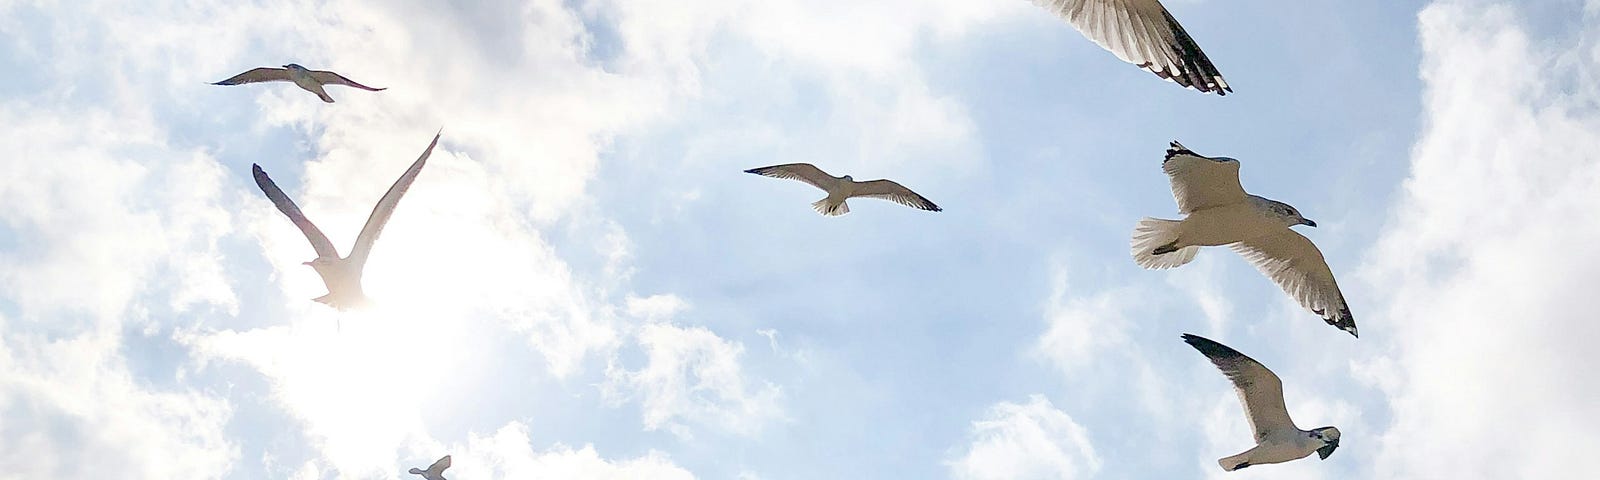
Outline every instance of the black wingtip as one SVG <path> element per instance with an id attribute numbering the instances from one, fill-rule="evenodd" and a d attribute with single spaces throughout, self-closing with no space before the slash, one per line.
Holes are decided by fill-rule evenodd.
<path id="1" fill-rule="evenodd" d="M 1169 143 L 1169 149 L 1166 150 L 1164 161 L 1169 160 L 1178 155 L 1188 155 L 1199 156 L 1176 140 L 1174 140 Z"/>
<path id="2" fill-rule="evenodd" d="M 1196 335 L 1185 333 L 1181 336 L 1185 342 L 1208 357 L 1222 357 L 1239 356 L 1243 354 L 1231 348 L 1210 339 Z"/>
<path id="3" fill-rule="evenodd" d="M 755 174 L 759 175 L 768 167 L 759 167 L 757 168 L 748 169 L 743 171 L 744 173 Z"/>

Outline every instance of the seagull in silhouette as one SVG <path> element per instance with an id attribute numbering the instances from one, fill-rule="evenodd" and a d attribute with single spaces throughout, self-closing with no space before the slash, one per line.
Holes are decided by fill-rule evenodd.
<path id="1" fill-rule="evenodd" d="M 422 169 L 439 139 L 437 133 L 432 142 L 416 161 L 399 177 L 374 207 L 348 256 L 341 258 L 332 243 L 300 210 L 296 205 L 271 179 L 258 165 L 253 165 L 253 176 L 258 186 L 280 211 L 288 217 L 304 234 L 317 254 L 317 258 L 303 263 L 314 268 L 328 289 L 328 293 L 313 300 L 342 311 L 366 305 L 371 302 L 363 292 L 361 281 L 363 268 L 374 244 L 398 203 Z"/>
<path id="2" fill-rule="evenodd" d="M 1337 428 L 1330 426 L 1304 431 L 1295 426 L 1286 409 L 1281 380 L 1271 371 L 1255 360 L 1231 348 L 1206 338 L 1190 334 L 1183 334 L 1182 339 L 1207 357 L 1233 384 L 1254 434 L 1256 446 L 1240 454 L 1220 459 L 1219 464 L 1227 472 L 1255 465 L 1281 463 L 1306 457 L 1315 451 L 1324 461 L 1339 445 L 1340 433 Z"/>
<path id="3" fill-rule="evenodd" d="M 910 207 L 928 211 L 938 212 L 943 210 L 927 199 L 896 182 L 883 179 L 857 182 L 851 176 L 835 177 L 810 164 L 804 163 L 795 163 L 749 169 L 744 172 L 770 177 L 797 180 L 824 190 L 828 196 L 811 204 L 814 209 L 825 216 L 837 216 L 849 213 L 849 208 L 846 202 L 847 198 L 860 197 L 884 199 Z"/>
<path id="4" fill-rule="evenodd" d="M 349 79 L 332 71 L 310 70 L 297 64 L 290 63 L 279 68 L 267 67 L 259 67 L 239 74 L 225 80 L 214 83 L 214 85 L 235 85 L 264 82 L 283 81 L 292 82 L 304 90 L 314 93 L 325 102 L 334 103 L 334 99 L 325 92 L 324 85 L 344 85 L 370 91 L 379 91 L 387 89 L 369 87 Z"/>
<path id="5" fill-rule="evenodd" d="M 1071 24 L 1084 35 L 1125 62 L 1131 63 L 1164 79 L 1201 92 L 1225 95 L 1232 90 L 1219 72 L 1196 43 L 1158 0 L 1034 0 L 1034 3 L 1055 13 Z"/>
<path id="6" fill-rule="evenodd" d="M 428 480 L 446 480 L 442 472 L 451 466 L 451 455 L 446 455 L 435 462 L 425 470 L 412 467 L 408 473 L 419 475 Z"/>
<path id="7" fill-rule="evenodd" d="M 1187 216 L 1181 220 L 1166 220 L 1146 217 L 1137 224 L 1131 240 L 1132 255 L 1137 264 L 1147 269 L 1165 269 L 1180 266 L 1193 260 L 1200 247 L 1227 245 L 1248 260 L 1303 307 L 1320 316 L 1325 322 L 1354 336 L 1358 333 L 1352 314 L 1322 253 L 1308 238 L 1288 228 L 1297 225 L 1316 227 L 1316 223 L 1303 217 L 1297 209 L 1285 203 L 1245 193 L 1238 178 L 1240 163 L 1233 158 L 1200 156 L 1174 140 L 1167 151 L 1163 166 L 1180 211 Z"/>

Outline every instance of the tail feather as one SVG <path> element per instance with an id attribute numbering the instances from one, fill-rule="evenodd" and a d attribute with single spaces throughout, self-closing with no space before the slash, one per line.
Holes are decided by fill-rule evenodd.
<path id="1" fill-rule="evenodd" d="M 847 203 L 842 200 L 836 203 L 831 203 L 829 198 L 825 198 L 812 203 L 812 206 L 816 211 L 826 216 L 839 216 L 849 213 L 849 209 Z"/>
<path id="2" fill-rule="evenodd" d="M 1190 262 L 1194 259 L 1199 250 L 1200 246 L 1188 246 L 1171 251 L 1173 244 L 1177 241 L 1178 229 L 1181 221 L 1150 218 L 1146 217 L 1137 224 L 1131 240 L 1131 253 L 1136 263 L 1145 269 L 1166 269 L 1180 266 Z M 1157 249 L 1170 250 L 1158 254 Z"/>

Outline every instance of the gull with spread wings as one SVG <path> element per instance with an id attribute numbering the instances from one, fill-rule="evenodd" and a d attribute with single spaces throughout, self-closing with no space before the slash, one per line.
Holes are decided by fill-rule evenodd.
<path id="1" fill-rule="evenodd" d="M 821 214 L 828 216 L 837 216 L 850 213 L 846 200 L 853 197 L 875 198 L 889 200 L 906 206 L 923 210 L 938 212 L 943 210 L 929 200 L 894 181 L 882 179 L 858 182 L 848 175 L 841 177 L 835 177 L 810 164 L 804 163 L 795 163 L 750 169 L 744 172 L 770 177 L 797 180 L 824 190 L 828 196 L 813 203 L 812 207 Z"/>
<path id="2" fill-rule="evenodd" d="M 422 169 L 439 139 L 437 133 L 432 142 L 422 154 L 395 182 L 374 207 L 348 256 L 341 258 L 332 243 L 300 210 L 297 206 L 258 165 L 253 165 L 253 176 L 258 186 L 280 211 L 288 217 L 304 234 L 317 254 L 317 258 L 303 263 L 312 267 L 319 274 L 328 290 L 327 295 L 313 299 L 339 310 L 346 310 L 370 304 L 361 286 L 362 271 L 373 246 L 398 203 Z"/>
<path id="3" fill-rule="evenodd" d="M 1340 431 L 1331 426 L 1317 428 L 1309 431 L 1301 430 L 1294 424 L 1286 409 L 1281 380 L 1271 371 L 1255 360 L 1231 348 L 1211 340 L 1191 334 L 1183 334 L 1183 340 L 1206 356 L 1233 384 L 1254 435 L 1256 446 L 1240 454 L 1220 459 L 1219 463 L 1226 472 L 1257 465 L 1287 462 L 1317 453 L 1324 461 L 1340 445 Z"/>
<path id="4" fill-rule="evenodd" d="M 451 455 L 446 455 L 435 462 L 425 470 L 416 468 L 410 468 L 409 473 L 422 476 L 425 480 L 446 480 L 442 472 L 451 466 Z"/>
<path id="5" fill-rule="evenodd" d="M 1094 42 L 1126 62 L 1131 63 L 1164 79 L 1201 92 L 1222 95 L 1232 91 L 1220 73 L 1192 38 L 1158 0 L 1032 0 L 1036 4 L 1057 14 Z"/>
<path id="6" fill-rule="evenodd" d="M 280 68 L 266 67 L 256 68 L 212 84 L 217 85 L 235 85 L 264 82 L 283 81 L 292 82 L 304 90 L 314 93 L 325 102 L 334 103 L 333 98 L 327 94 L 323 87 L 325 85 L 344 85 L 370 91 L 379 91 L 387 89 L 369 87 L 349 79 L 332 71 L 310 70 L 300 65 L 291 63 Z"/>
<path id="7" fill-rule="evenodd" d="M 1245 193 L 1239 179 L 1239 162 L 1233 158 L 1200 156 L 1174 140 L 1167 151 L 1163 166 L 1180 211 L 1187 215 L 1181 220 L 1146 218 L 1137 224 L 1131 243 L 1132 256 L 1138 265 L 1148 269 L 1164 269 L 1180 266 L 1193 260 L 1200 247 L 1226 245 L 1242 255 L 1302 306 L 1317 314 L 1327 323 L 1358 337 L 1358 332 L 1350 310 L 1322 253 L 1308 238 L 1288 228 L 1295 225 L 1317 226 L 1315 222 L 1304 218 L 1297 209 L 1285 203 Z"/>

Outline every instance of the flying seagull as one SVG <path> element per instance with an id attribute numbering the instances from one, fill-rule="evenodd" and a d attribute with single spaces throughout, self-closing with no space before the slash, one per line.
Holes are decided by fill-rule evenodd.
<path id="1" fill-rule="evenodd" d="M 1087 37 L 1122 60 L 1133 64 L 1162 78 L 1201 92 L 1225 95 L 1232 90 L 1219 72 L 1192 38 L 1158 0 L 1032 0 L 1038 5 L 1058 14 Z"/>
<path id="2" fill-rule="evenodd" d="M 425 470 L 414 468 L 409 469 L 409 473 L 413 474 L 420 475 L 427 480 L 446 480 L 442 473 L 451 466 L 451 455 L 446 455 L 435 462 Z"/>
<path id="3" fill-rule="evenodd" d="M 1193 260 L 1200 247 L 1227 245 L 1253 264 L 1302 306 L 1319 315 L 1328 323 L 1355 336 L 1359 336 L 1350 310 L 1323 255 L 1310 240 L 1289 228 L 1295 225 L 1317 226 L 1289 204 L 1246 193 L 1239 182 L 1239 162 L 1234 158 L 1200 156 L 1174 140 L 1167 151 L 1163 169 L 1170 178 L 1171 188 L 1184 219 L 1176 221 L 1146 217 L 1137 224 L 1131 243 L 1132 255 L 1137 264 L 1147 269 L 1165 269 L 1180 266 Z"/>
<path id="4" fill-rule="evenodd" d="M 323 87 L 325 85 L 344 85 L 370 91 L 379 91 L 387 89 L 369 87 L 349 79 L 332 71 L 310 70 L 297 64 L 290 63 L 281 68 L 263 67 L 255 68 L 218 82 L 213 85 L 236 85 L 263 82 L 282 81 L 292 82 L 304 90 L 314 93 L 327 103 L 334 103 L 333 98 L 327 94 Z"/>
<path id="5" fill-rule="evenodd" d="M 769 177 L 798 180 L 828 192 L 826 197 L 813 203 L 812 207 L 820 213 L 827 216 L 837 216 L 850 213 L 846 200 L 853 197 L 863 197 L 889 200 L 906 206 L 923 210 L 938 212 L 943 210 L 929 200 L 894 181 L 882 179 L 858 182 L 848 175 L 841 177 L 835 177 L 810 164 L 804 163 L 795 163 L 750 169 L 745 172 Z"/>
<path id="6" fill-rule="evenodd" d="M 270 178 L 258 165 L 253 165 L 253 176 L 258 186 L 282 213 L 286 215 L 299 228 L 309 241 L 317 254 L 316 258 L 303 264 L 313 267 L 325 283 L 328 293 L 313 300 L 340 310 L 348 310 L 370 303 L 361 286 L 362 271 L 373 246 L 399 201 L 420 172 L 440 138 L 437 133 L 432 142 L 416 161 L 399 177 L 374 207 L 348 256 L 341 258 L 332 243 L 300 210 L 295 204 Z"/>
<path id="7" fill-rule="evenodd" d="M 1314 452 L 1324 461 L 1339 445 L 1340 433 L 1337 428 L 1330 426 L 1304 431 L 1295 426 L 1287 411 L 1284 400 L 1281 380 L 1271 371 L 1255 360 L 1231 348 L 1211 340 L 1191 334 L 1183 334 L 1183 340 L 1206 356 L 1233 384 L 1254 434 L 1256 446 L 1240 454 L 1220 459 L 1219 464 L 1227 472 L 1255 465 L 1280 463 L 1303 458 Z"/>

